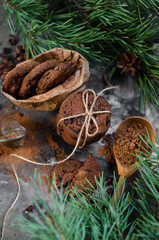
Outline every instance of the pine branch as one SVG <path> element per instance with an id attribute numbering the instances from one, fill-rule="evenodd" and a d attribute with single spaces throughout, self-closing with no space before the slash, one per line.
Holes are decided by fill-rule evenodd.
<path id="1" fill-rule="evenodd" d="M 128 239 L 131 235 L 134 227 L 129 228 L 129 218 L 133 209 L 128 200 L 130 195 L 125 196 L 125 194 L 121 195 L 118 201 L 114 202 L 105 190 L 105 184 L 103 179 L 101 176 L 100 182 L 97 182 L 97 189 L 92 190 L 87 188 L 85 193 L 74 189 L 70 198 L 68 192 L 63 193 L 62 185 L 60 191 L 60 198 L 56 188 L 50 187 L 51 193 L 50 198 L 52 202 L 48 201 L 48 195 L 47 197 L 47 201 L 42 189 L 37 195 L 38 200 L 34 199 L 34 209 L 36 206 L 36 212 L 30 214 L 28 219 L 18 216 L 18 225 L 23 232 L 32 239 L 36 238 L 39 239 L 65 239 L 69 240 L 82 239 L 82 240 L 89 239 L 108 239 L 112 240 L 123 239 L 126 233 Z M 38 189 L 34 178 L 35 189 Z M 37 210 L 38 214 L 36 214 Z"/>
<path id="2" fill-rule="evenodd" d="M 159 87 L 158 78 L 159 72 L 158 65 L 158 61 L 153 52 L 155 48 L 153 44 L 159 41 L 159 32 L 158 17 L 154 16 L 153 12 L 158 13 L 158 0 L 128 0 L 130 1 L 116 0 L 112 1 L 108 0 L 83 1 L 79 0 L 73 1 L 64 1 L 57 0 L 48 4 L 42 0 L 37 2 L 36 0 L 23 1 L 17 0 L 4 0 L 4 5 L 6 13 L 6 20 L 9 26 L 15 33 L 19 32 L 28 55 L 34 56 L 40 53 L 55 47 L 65 47 L 79 52 L 92 63 L 103 62 L 104 67 L 114 68 L 121 53 L 130 52 L 140 59 L 142 68 L 139 73 L 135 77 L 139 91 L 147 101 L 158 109 L 159 105 L 158 98 L 158 91 Z M 60 7 L 62 3 L 63 8 Z"/>
<path id="3" fill-rule="evenodd" d="M 158 213 L 159 205 L 159 181 L 158 183 L 159 175 L 159 148 L 152 144 L 150 137 L 148 137 L 148 141 L 153 150 L 153 153 L 150 159 L 146 159 L 146 161 L 140 156 L 138 156 L 139 160 L 142 165 L 143 166 L 139 168 L 141 174 L 141 178 L 140 180 L 138 179 L 136 183 L 135 189 L 138 193 L 139 197 L 138 202 L 139 206 L 138 211 L 140 214 L 137 222 L 136 233 L 133 234 L 132 239 L 157 239 L 159 236 L 158 227 L 159 229 L 159 211 Z M 157 144 L 159 144 L 159 139 L 158 137 Z"/>
<path id="4" fill-rule="evenodd" d="M 153 149 L 153 153 L 150 159 L 145 160 L 141 155 L 137 155 L 139 159 L 139 165 L 138 165 L 141 175 L 140 179 L 137 179 L 133 189 L 138 195 L 130 193 L 125 194 L 124 191 L 115 202 L 106 192 L 106 186 L 102 176 L 101 176 L 99 181 L 96 181 L 98 189 L 86 188 L 84 192 L 77 190 L 75 187 L 71 195 L 68 191 L 63 192 L 63 186 L 58 190 L 56 186 L 55 177 L 50 187 L 50 195 L 46 197 L 44 194 L 42 185 L 37 185 L 36 180 L 36 173 L 33 181 L 36 193 L 36 199 L 33 197 L 35 212 L 30 213 L 28 219 L 20 216 L 17 217 L 18 225 L 23 232 L 32 239 L 63 239 L 72 240 L 79 239 L 83 240 L 88 239 L 107 239 L 111 240 L 126 239 L 158 239 L 159 216 L 156 208 L 159 206 L 159 148 L 152 144 L 150 137 L 148 135 L 148 144 Z M 39 175 L 38 184 L 41 181 Z M 157 144 L 159 144 L 159 140 L 158 138 Z M 114 187 L 118 189 L 118 185 Z"/>

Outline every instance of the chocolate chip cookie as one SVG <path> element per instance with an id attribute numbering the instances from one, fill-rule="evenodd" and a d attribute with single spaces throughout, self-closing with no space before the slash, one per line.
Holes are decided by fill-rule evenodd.
<path id="1" fill-rule="evenodd" d="M 38 82 L 44 73 L 50 69 L 52 69 L 59 64 L 59 61 L 58 61 L 54 59 L 50 59 L 52 60 L 48 60 L 40 64 L 31 70 L 25 77 L 22 82 L 19 93 L 19 97 L 25 99 L 36 94 L 35 91 L 36 87 L 38 83 Z"/>
<path id="2" fill-rule="evenodd" d="M 5 92 L 9 93 L 11 95 L 16 98 L 18 98 L 19 92 L 19 90 L 21 86 L 23 78 L 35 67 L 39 64 L 39 63 L 33 60 L 30 60 L 27 65 L 25 64 L 21 64 L 15 67 L 12 71 L 8 73 L 4 80 L 3 89 L 4 87 Z"/>
<path id="3" fill-rule="evenodd" d="M 81 129 L 84 122 L 85 118 L 84 116 L 78 116 L 80 117 L 75 117 L 61 121 L 59 129 L 60 136 L 62 137 L 64 141 L 71 145 L 76 145 L 77 140 Z M 83 103 L 82 96 L 83 92 L 79 91 L 70 95 L 69 97 L 65 99 L 60 108 L 59 113 L 57 117 L 57 125 L 61 118 L 75 115 L 84 113 L 85 112 L 85 108 Z M 110 125 L 111 115 L 109 111 L 108 113 L 92 114 L 95 119 L 99 128 L 97 133 L 92 137 L 87 137 L 86 145 L 87 144 L 92 143 L 102 138 L 108 130 Z M 100 96 L 99 96 L 96 101 L 92 112 L 109 110 L 110 112 L 110 108 L 109 104 L 104 97 Z M 88 133 L 93 134 L 96 130 L 95 124 L 94 123 L 92 119 L 89 124 Z M 88 104 L 88 108 L 90 108 L 92 104 L 93 100 L 93 94 L 89 92 Z M 83 131 L 80 142 L 81 146 L 83 142 L 85 137 L 85 131 Z"/>
<path id="4" fill-rule="evenodd" d="M 57 86 L 61 84 L 75 72 L 77 68 L 78 64 L 74 63 L 70 61 L 65 61 L 67 62 L 61 63 L 53 69 L 51 69 L 44 73 L 42 77 L 39 81 L 36 88 L 36 93 L 38 94 L 42 94 Z"/>

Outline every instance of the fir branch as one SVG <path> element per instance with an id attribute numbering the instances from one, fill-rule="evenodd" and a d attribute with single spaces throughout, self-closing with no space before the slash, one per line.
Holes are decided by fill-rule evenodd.
<path id="1" fill-rule="evenodd" d="M 54 239 L 67 239 L 71 240 L 80 239 L 84 240 L 87 239 L 111 239 L 109 240 L 122 239 L 126 235 L 126 239 L 130 238 L 135 225 L 134 223 L 130 229 L 129 227 L 129 217 L 133 209 L 128 200 L 130 195 L 125 196 L 124 194 L 119 197 L 118 201 L 114 202 L 105 190 L 105 186 L 103 178 L 101 176 L 100 182 L 97 182 L 97 190 L 93 190 L 89 188 L 85 189 L 86 193 L 74 189 L 70 197 L 68 192 L 63 193 L 62 185 L 60 191 L 60 199 L 55 187 L 50 186 L 51 196 L 52 201 L 50 206 L 44 196 L 42 188 L 40 194 L 37 193 L 37 199 L 39 200 L 34 199 L 34 205 L 39 213 L 38 215 L 31 213 L 28 219 L 18 216 L 19 225 L 21 230 L 31 238 L 46 239 L 50 239 L 54 237 Z M 36 184 L 34 180 L 35 189 L 39 189 Z"/>
<path id="2" fill-rule="evenodd" d="M 139 170 L 141 174 L 141 178 L 136 180 L 135 186 L 133 187 L 138 194 L 138 197 L 131 193 L 126 194 L 123 192 L 115 202 L 106 192 L 106 186 L 103 177 L 101 176 L 99 181 L 96 181 L 97 189 L 85 188 L 84 192 L 78 190 L 74 187 L 71 196 L 68 190 L 63 193 L 63 186 L 57 191 L 54 178 L 53 185 L 50 185 L 50 196 L 51 202 L 44 194 L 41 183 L 39 188 L 36 183 L 36 176 L 33 180 L 37 195 L 36 200 L 34 197 L 34 205 L 39 213 L 34 212 L 30 214 L 28 219 L 18 216 L 18 225 L 23 232 L 32 239 L 62 239 L 72 240 L 99 239 L 108 240 L 131 239 L 158 239 L 158 221 L 159 217 L 155 207 L 159 206 L 159 184 L 158 180 L 159 176 L 159 148 L 152 143 L 148 135 L 148 143 L 154 151 L 150 159 L 146 160 L 142 157 L 138 155 L 139 161 Z M 159 140 L 158 138 L 157 144 L 159 144 Z M 37 181 L 40 182 L 40 177 Z"/>
<path id="3" fill-rule="evenodd" d="M 4 0 L 4 5 L 6 13 L 6 20 L 11 29 L 17 33 L 19 32 L 28 56 L 31 55 L 33 57 L 40 53 L 55 47 L 63 47 L 77 51 L 87 58 L 90 63 L 98 62 L 102 62 L 105 67 L 114 68 L 121 53 L 127 52 L 132 52 L 136 57 L 140 59 L 142 68 L 139 74 L 136 74 L 135 78 L 140 94 L 144 96 L 143 103 L 146 99 L 149 104 L 152 104 L 158 109 L 159 103 L 157 96 L 159 87 L 158 78 L 159 74 L 158 61 L 153 52 L 155 48 L 153 44 L 159 41 L 159 26 L 157 25 L 158 17 L 153 15 L 153 11 L 158 12 L 158 0 L 130 0 L 125 2 L 124 0 L 116 0 L 112 1 L 108 0 L 83 1 L 79 0 L 73 1 L 62 1 L 58 0 L 48 3 L 42 0 L 38 1 L 34 0 L 25 1 L 27 0 Z M 62 4 L 63 8 L 58 7 Z"/>
<path id="4" fill-rule="evenodd" d="M 139 195 L 139 199 L 138 200 L 139 206 L 138 210 L 140 214 L 138 219 L 137 222 L 136 233 L 133 234 L 132 239 L 142 239 L 140 238 L 149 239 L 157 239 L 159 236 L 158 227 L 159 229 L 159 215 L 158 211 L 159 207 L 159 181 L 158 183 L 159 175 L 159 148 L 153 145 L 151 141 L 150 137 L 148 137 L 149 143 L 153 149 L 154 150 L 153 154 L 150 159 L 146 160 L 146 161 L 140 156 L 138 156 L 139 160 L 142 165 L 143 166 L 139 168 L 141 175 L 141 179 L 136 182 L 135 190 L 137 191 Z M 159 144 L 159 138 L 156 143 Z"/>

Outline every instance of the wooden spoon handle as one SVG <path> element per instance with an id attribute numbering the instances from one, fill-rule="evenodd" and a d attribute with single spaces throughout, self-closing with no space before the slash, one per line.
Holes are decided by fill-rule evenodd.
<path id="1" fill-rule="evenodd" d="M 119 180 L 118 181 L 117 186 L 114 191 L 113 198 L 115 201 L 119 199 L 118 198 L 121 194 L 123 189 L 126 177 L 120 176 Z"/>

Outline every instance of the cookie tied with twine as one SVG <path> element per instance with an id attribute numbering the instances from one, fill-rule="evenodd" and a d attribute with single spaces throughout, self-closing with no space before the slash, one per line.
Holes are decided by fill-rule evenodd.
<path id="1" fill-rule="evenodd" d="M 79 147 L 83 147 L 85 144 L 89 144 L 97 141 L 101 139 L 105 134 L 108 130 L 110 126 L 111 116 L 111 112 L 109 104 L 104 97 L 100 96 L 102 92 L 96 95 L 96 93 L 91 89 L 86 89 L 85 91 L 81 91 L 71 94 L 62 104 L 60 108 L 59 113 L 57 118 L 58 122 L 57 126 L 58 134 L 62 137 L 64 141 L 71 145 L 76 146 L 77 142 Z M 79 138 L 80 135 L 80 140 Z"/>

